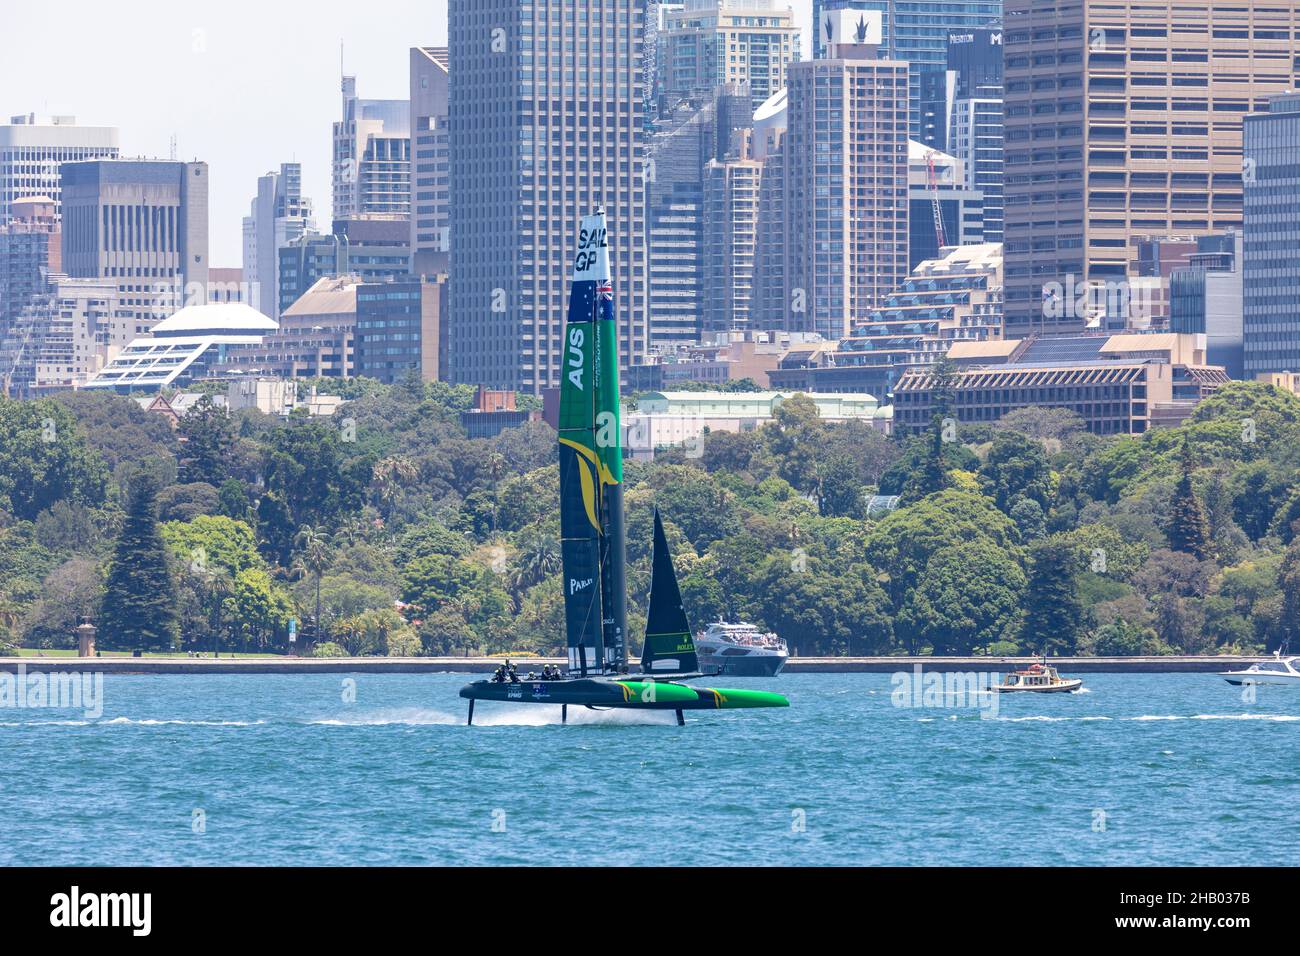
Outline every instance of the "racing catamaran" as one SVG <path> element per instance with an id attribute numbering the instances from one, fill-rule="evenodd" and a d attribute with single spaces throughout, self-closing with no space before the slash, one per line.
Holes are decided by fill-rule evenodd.
<path id="1" fill-rule="evenodd" d="M 694 689 L 681 682 L 702 676 L 660 516 L 655 514 L 653 576 L 641 677 L 628 677 L 626 570 L 618 348 L 605 213 L 600 211 L 582 220 L 565 334 L 559 429 L 561 529 L 568 658 L 567 674 L 559 679 L 526 682 L 508 678 L 471 683 L 459 695 L 469 701 L 469 724 L 473 723 L 475 703 L 480 700 L 559 705 L 567 723 L 568 707 L 674 711 L 682 725 L 685 711 L 790 706 L 783 696 L 762 691 Z"/>

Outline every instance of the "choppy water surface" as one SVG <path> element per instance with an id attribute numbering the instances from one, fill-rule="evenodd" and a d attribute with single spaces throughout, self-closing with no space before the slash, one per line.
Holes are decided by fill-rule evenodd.
<path id="1" fill-rule="evenodd" d="M 0 800 L 10 836 L 0 847 L 0 864 L 42 865 L 662 864 L 666 863 L 964 865 L 1295 864 L 1300 790 L 1300 688 L 1260 688 L 1257 701 L 1210 675 L 1094 675 L 1081 695 L 1002 698 L 996 718 L 977 711 L 895 708 L 889 676 L 792 674 L 774 680 L 722 682 L 780 690 L 793 701 L 789 710 L 692 714 L 680 729 L 671 716 L 578 712 L 562 727 L 558 709 L 482 704 L 474 728 L 465 727 L 459 676 L 357 676 L 353 704 L 343 677 L 335 676 L 105 677 L 103 715 L 51 709 L 0 709 Z"/>

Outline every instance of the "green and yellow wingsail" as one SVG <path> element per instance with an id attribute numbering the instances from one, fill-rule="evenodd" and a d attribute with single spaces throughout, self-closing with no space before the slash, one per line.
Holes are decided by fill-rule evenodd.
<path id="1" fill-rule="evenodd" d="M 569 313 L 565 330 L 560 409 L 560 471 L 562 544 L 569 674 L 582 677 L 616 673 L 626 662 L 626 572 L 618 347 L 609 256 L 608 229 L 603 211 L 582 221 L 575 260 Z"/>

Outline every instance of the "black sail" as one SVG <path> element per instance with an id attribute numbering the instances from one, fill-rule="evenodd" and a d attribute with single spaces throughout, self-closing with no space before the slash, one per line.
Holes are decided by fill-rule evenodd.
<path id="1" fill-rule="evenodd" d="M 644 673 L 693 673 L 699 671 L 699 662 L 688 619 L 683 606 L 678 582 L 660 515 L 656 509 L 654 524 L 654 545 L 652 582 L 642 663 Z"/>

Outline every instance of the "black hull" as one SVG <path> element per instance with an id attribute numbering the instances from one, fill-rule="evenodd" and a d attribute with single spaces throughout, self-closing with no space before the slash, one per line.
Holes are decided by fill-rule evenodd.
<path id="1" fill-rule="evenodd" d="M 760 677 L 774 677 L 780 674 L 788 660 L 787 657 L 772 655 L 723 658 L 701 656 L 701 668 L 711 673 L 716 669 L 720 675 L 727 676 Z"/>
<path id="2" fill-rule="evenodd" d="M 595 678 L 510 684 L 482 681 L 468 685 L 460 691 L 460 696 L 470 701 L 469 721 L 472 725 L 475 705 L 478 701 L 561 706 L 566 721 L 569 707 L 582 707 L 601 710 L 605 709 L 676 712 L 680 724 L 686 711 L 695 711 L 789 707 L 789 702 L 783 696 L 762 691 L 707 688 L 692 688 L 680 683 L 657 680 Z"/>
<path id="3" fill-rule="evenodd" d="M 658 684 L 652 700 L 639 690 L 641 685 L 630 680 L 625 684 L 603 679 L 579 679 L 569 681 L 502 683 L 483 681 L 468 685 L 459 692 L 462 698 L 475 701 L 644 710 L 717 709 L 716 702 L 699 700 L 694 691 L 677 684 L 667 683 Z"/>

